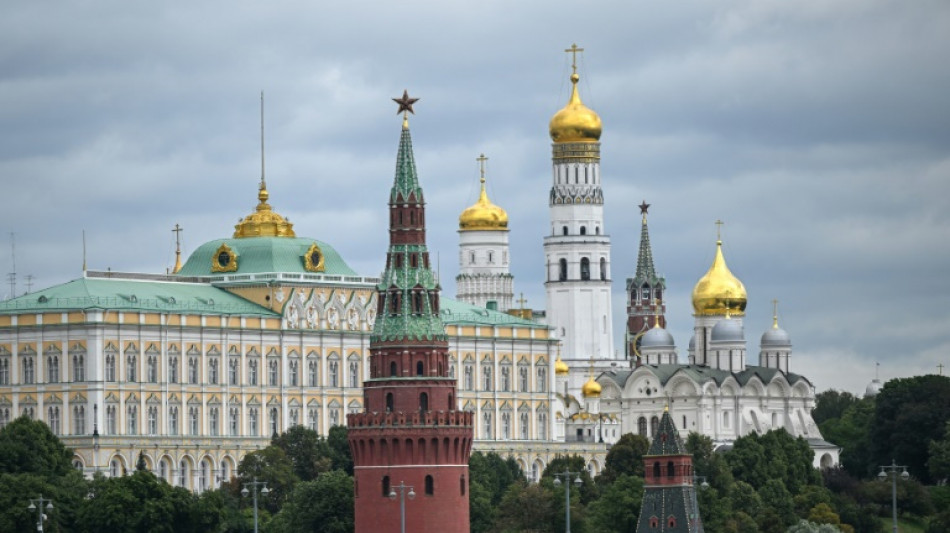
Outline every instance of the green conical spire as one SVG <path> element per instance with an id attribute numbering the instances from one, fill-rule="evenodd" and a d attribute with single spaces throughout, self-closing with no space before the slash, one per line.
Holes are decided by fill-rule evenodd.
<path id="1" fill-rule="evenodd" d="M 422 190 L 419 184 L 412 147 L 411 137 L 407 120 L 403 124 L 397 156 L 395 178 L 391 193 L 391 200 L 394 201 L 401 196 L 403 200 L 408 199 L 412 193 L 415 193 L 415 197 L 418 201 L 422 202 Z"/>
<path id="2" fill-rule="evenodd" d="M 651 206 L 644 201 L 640 206 L 642 217 L 642 221 L 640 241 L 636 274 L 633 282 L 635 286 L 640 287 L 645 283 L 652 287 L 656 287 L 665 288 L 665 280 L 657 276 L 654 265 L 647 222 L 647 210 Z"/>

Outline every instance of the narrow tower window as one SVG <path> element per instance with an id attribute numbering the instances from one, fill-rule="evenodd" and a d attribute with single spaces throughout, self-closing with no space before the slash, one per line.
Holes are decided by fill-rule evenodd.
<path id="1" fill-rule="evenodd" d="M 604 282 L 607 278 L 607 272 L 606 259 L 602 257 L 600 260 L 600 279 Z"/>
<path id="2" fill-rule="evenodd" d="M 392 412 L 394 407 L 394 401 L 393 394 L 391 393 L 387 393 L 386 398 L 386 412 Z"/>
<path id="3" fill-rule="evenodd" d="M 580 235 L 586 235 L 586 226 L 581 226 L 580 229 Z"/>
<path id="4" fill-rule="evenodd" d="M 589 258 L 581 258 L 581 265 L 580 263 L 581 273 L 581 280 L 590 280 L 590 262 Z"/>
<path id="5" fill-rule="evenodd" d="M 563 258 L 559 260 L 559 281 L 567 281 L 567 260 Z"/>
<path id="6" fill-rule="evenodd" d="M 424 367 L 423 362 L 419 361 L 416 365 L 416 375 L 418 376 L 422 376 L 424 371 Z"/>
<path id="7" fill-rule="evenodd" d="M 568 230 L 567 226 L 562 226 L 562 234 L 565 236 L 569 235 L 568 234 Z"/>
<path id="8" fill-rule="evenodd" d="M 420 395 L 419 400 L 420 412 L 428 412 L 428 397 L 427 393 L 423 392 Z"/>
<path id="9" fill-rule="evenodd" d="M 430 496 L 434 494 L 434 481 L 432 475 L 427 475 L 425 478 L 425 494 Z"/>
<path id="10" fill-rule="evenodd" d="M 390 376 L 392 377 L 397 376 L 397 363 L 395 362 L 391 362 L 390 365 Z"/>

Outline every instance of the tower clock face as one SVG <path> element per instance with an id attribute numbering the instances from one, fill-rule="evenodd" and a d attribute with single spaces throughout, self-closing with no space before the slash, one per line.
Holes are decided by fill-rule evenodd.
<path id="1" fill-rule="evenodd" d="M 231 261 L 231 257 L 229 253 L 225 251 L 223 251 L 218 254 L 217 261 L 220 267 L 227 267 Z"/>

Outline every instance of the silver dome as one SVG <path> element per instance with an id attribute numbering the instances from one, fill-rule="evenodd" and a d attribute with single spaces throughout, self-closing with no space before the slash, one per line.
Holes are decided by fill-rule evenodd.
<path id="1" fill-rule="evenodd" d="M 771 327 L 761 336 L 761 346 L 790 346 L 791 344 L 790 338 L 788 334 L 784 329 L 776 327 Z"/>
<path id="2" fill-rule="evenodd" d="M 719 320 L 713 328 L 711 334 L 711 342 L 744 342 L 744 327 L 736 320 L 728 319 Z"/>
<path id="3" fill-rule="evenodd" d="M 689 341 L 688 350 L 692 353 L 695 349 L 696 337 L 694 332 Z"/>
<path id="4" fill-rule="evenodd" d="M 671 334 L 666 329 L 654 327 L 652 328 L 641 337 L 641 348 L 656 347 L 674 347 L 674 340 Z"/>
<path id="5" fill-rule="evenodd" d="M 877 395 L 880 391 L 882 387 L 881 381 L 877 377 L 868 384 L 866 388 L 865 397 L 873 397 Z"/>

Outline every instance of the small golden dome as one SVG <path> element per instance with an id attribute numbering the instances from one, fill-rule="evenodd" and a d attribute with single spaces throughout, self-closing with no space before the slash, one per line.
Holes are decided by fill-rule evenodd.
<path id="1" fill-rule="evenodd" d="M 718 239 L 716 253 L 713 263 L 707 272 L 696 284 L 692 293 L 692 304 L 696 315 L 743 315 L 747 302 L 747 293 L 741 281 L 733 275 L 727 266 L 722 253 L 722 241 Z"/>
<path id="2" fill-rule="evenodd" d="M 602 389 L 601 385 L 594 380 L 592 375 L 588 380 L 582 387 L 582 393 L 584 397 L 593 397 L 595 398 L 601 396 Z"/>
<path id="3" fill-rule="evenodd" d="M 258 196 L 259 202 L 254 213 L 249 214 L 235 226 L 234 238 L 261 237 L 295 237 L 292 224 L 281 215 L 273 211 L 267 202 L 269 195 L 265 183 L 262 178 Z"/>
<path id="4" fill-rule="evenodd" d="M 552 141 L 556 143 L 587 142 L 597 142 L 600 138 L 602 131 L 601 120 L 597 113 L 584 105 L 580 99 L 577 87 L 579 76 L 575 73 L 571 75 L 572 91 L 570 99 L 567 105 L 556 113 L 552 118 L 549 125 L 549 131 Z"/>
<path id="5" fill-rule="evenodd" d="M 558 356 L 555 362 L 555 371 L 556 375 L 567 375 L 570 370 L 568 365 Z"/>
<path id="6" fill-rule="evenodd" d="M 479 200 L 473 205 L 465 209 L 459 217 L 459 229 L 463 231 L 474 231 L 479 230 L 502 231 L 508 229 L 508 215 L 504 209 L 492 203 L 488 198 L 485 185 L 485 178 L 481 177 L 481 190 Z"/>

